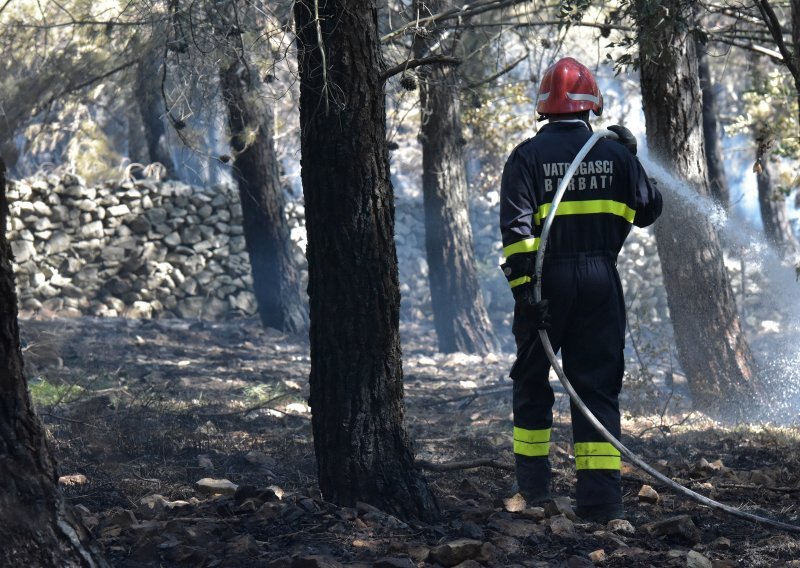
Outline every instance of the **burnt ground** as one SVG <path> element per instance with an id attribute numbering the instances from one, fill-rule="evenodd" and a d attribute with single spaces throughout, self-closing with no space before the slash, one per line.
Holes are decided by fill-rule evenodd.
<path id="1" fill-rule="evenodd" d="M 800 566 L 800 532 L 786 532 L 716 512 L 683 498 L 631 468 L 623 469 L 627 521 L 604 526 L 575 519 L 568 503 L 574 481 L 567 400 L 559 394 L 553 448 L 554 482 L 561 499 L 546 508 L 527 508 L 512 496 L 509 356 L 445 356 L 435 352 L 430 329 L 403 328 L 407 421 L 416 450 L 444 513 L 440 524 L 408 523 L 365 505 L 345 509 L 324 501 L 318 490 L 307 398 L 309 364 L 307 338 L 263 330 L 254 319 L 219 323 L 173 320 L 28 318 L 20 322 L 30 388 L 58 459 L 63 490 L 114 566 L 275 566 L 621 566 Z M 797 429 L 756 426 L 721 427 L 688 410 L 688 402 L 679 389 L 667 394 L 641 382 L 628 388 L 624 443 L 660 470 L 694 490 L 732 506 L 800 526 L 800 434 Z M 232 483 L 215 491 L 197 486 L 203 477 Z M 645 483 L 658 493 L 639 496 Z"/>

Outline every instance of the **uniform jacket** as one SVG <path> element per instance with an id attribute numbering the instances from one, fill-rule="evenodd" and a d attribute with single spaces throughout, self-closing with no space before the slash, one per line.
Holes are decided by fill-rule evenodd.
<path id="1" fill-rule="evenodd" d="M 562 199 L 547 242 L 548 255 L 566 255 L 578 253 L 597 253 L 617 256 L 633 224 L 641 228 L 652 224 L 662 212 L 662 199 L 660 193 L 649 180 L 638 159 L 621 143 L 605 138 L 599 140 L 580 165 Z M 572 161 L 593 133 L 583 121 L 555 121 L 543 126 L 536 135 L 517 146 L 508 159 L 502 176 L 500 216 L 504 255 L 507 259 L 517 254 L 532 256 L 538 249 L 540 233 L 554 196 L 564 174 Z M 515 284 L 509 279 L 513 290 Z"/>

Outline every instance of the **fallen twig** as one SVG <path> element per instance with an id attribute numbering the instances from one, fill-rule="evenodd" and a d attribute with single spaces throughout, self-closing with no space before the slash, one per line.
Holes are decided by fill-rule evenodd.
<path id="1" fill-rule="evenodd" d="M 434 401 L 427 404 L 424 406 L 439 406 L 437 405 L 459 402 L 463 400 L 483 396 L 489 396 L 497 394 L 509 394 L 511 391 L 511 386 L 509 385 L 498 388 L 494 386 L 482 389 L 475 389 L 466 394 L 457 397 Z"/>
<path id="2" fill-rule="evenodd" d="M 97 428 L 97 426 L 81 420 L 73 419 L 57 415 L 47 412 L 40 412 L 40 416 L 44 416 L 52 418 L 56 420 L 62 421 L 75 424 L 78 424 L 92 428 Z"/>
<path id="3" fill-rule="evenodd" d="M 719 488 L 732 489 L 753 490 L 762 489 L 775 492 L 788 493 L 800 493 L 800 487 L 777 487 L 763 486 L 751 484 L 721 483 L 716 485 Z"/>
<path id="4" fill-rule="evenodd" d="M 436 463 L 425 460 L 417 460 L 416 464 L 423 469 L 433 471 L 454 471 L 467 469 L 471 469 L 479 467 L 491 467 L 507 471 L 515 471 L 515 465 L 489 458 L 480 458 L 475 460 L 467 461 L 443 463 Z"/>
<path id="5" fill-rule="evenodd" d="M 271 410 L 285 414 L 287 413 L 271 407 L 270 405 L 275 402 L 290 395 L 292 393 L 286 393 L 271 398 L 263 402 L 243 409 L 212 413 L 195 413 L 197 416 L 205 418 L 212 417 L 221 417 L 242 414 L 247 414 L 256 410 L 266 409 Z"/>

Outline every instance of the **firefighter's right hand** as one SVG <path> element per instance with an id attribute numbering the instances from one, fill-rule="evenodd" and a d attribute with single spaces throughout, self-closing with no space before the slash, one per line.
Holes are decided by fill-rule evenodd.
<path id="1" fill-rule="evenodd" d="M 531 296 L 519 302 L 521 311 L 523 315 L 534 328 L 541 330 L 545 330 L 551 327 L 552 323 L 549 311 L 549 301 L 545 299 L 535 302 Z"/>
<path id="2" fill-rule="evenodd" d="M 622 125 L 613 125 L 606 128 L 618 135 L 618 142 L 622 143 L 634 156 L 637 154 L 637 141 L 635 137 L 629 129 Z"/>

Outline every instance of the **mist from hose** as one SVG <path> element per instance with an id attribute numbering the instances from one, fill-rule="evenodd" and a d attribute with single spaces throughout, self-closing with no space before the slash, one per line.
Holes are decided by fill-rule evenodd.
<path id="1" fill-rule="evenodd" d="M 752 421 L 774 423 L 787 425 L 800 423 L 800 287 L 794 267 L 788 262 L 766 241 L 762 232 L 732 215 L 713 199 L 699 194 L 686 182 L 674 176 L 665 168 L 648 157 L 645 150 L 639 157 L 648 174 L 656 180 L 661 191 L 667 191 L 707 218 L 719 234 L 726 256 L 739 259 L 744 271 L 744 278 L 741 272 L 734 276 L 741 278 L 744 294 L 751 292 L 745 301 L 739 295 L 737 302 L 747 335 L 769 403 L 764 405 L 753 404 Z M 696 293 L 708 293 L 698 289 Z"/>

